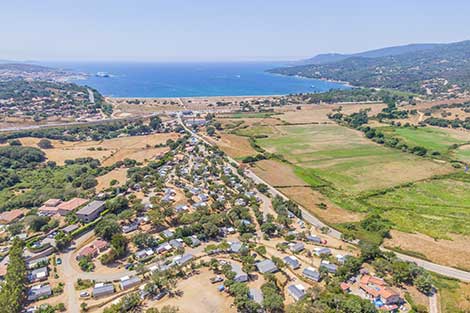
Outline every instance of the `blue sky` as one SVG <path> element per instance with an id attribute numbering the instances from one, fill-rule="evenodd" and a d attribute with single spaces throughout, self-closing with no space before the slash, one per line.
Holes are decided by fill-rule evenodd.
<path id="1" fill-rule="evenodd" d="M 325 52 L 355 52 L 392 45 L 420 42 L 449 42 L 470 39 L 469 0 L 444 1 L 440 0 L 289 0 L 56 0 L 0 0 L 0 59 L 39 60 L 107 60 L 160 61 L 223 61 L 246 60 L 285 60 L 302 58 Z"/>

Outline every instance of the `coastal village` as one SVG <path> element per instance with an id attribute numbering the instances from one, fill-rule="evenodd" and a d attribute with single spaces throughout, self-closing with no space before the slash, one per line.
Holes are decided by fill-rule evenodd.
<path id="1" fill-rule="evenodd" d="M 262 184 L 256 184 L 247 174 L 249 169 L 226 157 L 221 151 L 207 143 L 201 130 L 207 121 L 194 111 L 184 111 L 164 126 L 179 134 L 178 144 L 150 166 L 141 169 L 139 182 L 126 184 L 126 189 L 113 189 L 114 195 L 104 191 L 91 198 L 49 199 L 32 212 L 19 209 L 0 213 L 0 224 L 5 236 L 8 228 L 35 215 L 49 218 L 55 227 L 34 230 L 30 227 L 12 238 L 4 238 L 0 250 L 4 256 L 0 263 L 0 279 L 5 277 L 8 268 L 10 243 L 17 237 L 27 242 L 24 251 L 28 271 L 27 312 L 35 312 L 46 306 L 60 307 L 69 312 L 101 312 L 107 307 L 115 305 L 122 307 L 128 302 L 137 301 L 145 308 L 175 305 L 184 311 L 199 312 L 233 312 L 237 310 L 234 299 L 242 296 L 235 293 L 241 283 L 248 293 L 242 295 L 261 312 L 266 303 L 263 299 L 273 292 L 279 294 L 283 304 L 294 303 L 321 290 L 327 281 L 333 279 L 344 264 L 360 254 L 356 246 L 328 235 L 329 230 L 315 227 L 302 220 L 302 213 L 294 203 L 273 193 Z M 389 312 L 405 312 L 411 310 L 404 297 L 405 290 L 390 287 L 383 277 L 379 278 L 370 265 L 364 264 L 359 274 L 341 282 L 340 287 L 343 293 L 349 293 L 371 301 L 378 309 Z"/>

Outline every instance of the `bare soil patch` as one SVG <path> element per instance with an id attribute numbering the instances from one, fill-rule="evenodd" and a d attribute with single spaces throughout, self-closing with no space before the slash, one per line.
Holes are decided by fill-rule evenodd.
<path id="1" fill-rule="evenodd" d="M 360 221 L 365 215 L 343 209 L 335 205 L 319 192 L 309 187 L 289 187 L 280 189 L 282 193 L 308 210 L 317 217 L 329 224 L 335 224 L 339 223 Z M 321 203 L 326 204 L 327 208 L 322 210 L 319 205 Z"/>
<path id="2" fill-rule="evenodd" d="M 182 292 L 182 296 L 170 298 L 168 296 L 157 302 L 152 302 L 147 306 L 161 308 L 166 305 L 177 306 L 182 313 L 190 312 L 193 313 L 236 313 L 236 307 L 229 307 L 233 303 L 233 299 L 227 293 L 223 292 L 222 293 L 217 290 L 218 285 L 212 285 L 209 280 L 209 279 L 215 275 L 206 269 L 201 269 L 201 273 L 186 280 L 179 281 L 176 288 Z"/>
<path id="3" fill-rule="evenodd" d="M 304 186 L 307 184 L 295 174 L 291 166 L 287 164 L 278 161 L 272 160 L 263 160 L 256 163 L 252 169 L 254 173 L 270 184 L 274 186 Z"/>
<path id="4" fill-rule="evenodd" d="M 447 235 L 453 239 L 451 240 L 436 240 L 431 237 L 417 233 L 414 234 L 401 232 L 396 230 L 391 231 L 392 238 L 385 240 L 384 245 L 387 247 L 398 247 L 404 250 L 419 252 L 426 256 L 428 259 L 434 262 L 445 265 L 465 269 L 470 269 L 470 258 L 467 257 L 470 253 L 470 237 L 461 235 L 451 234 Z"/>

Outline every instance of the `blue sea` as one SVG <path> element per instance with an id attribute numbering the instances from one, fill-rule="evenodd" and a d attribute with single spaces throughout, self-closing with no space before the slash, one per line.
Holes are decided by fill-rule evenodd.
<path id="1" fill-rule="evenodd" d="M 343 89 L 348 87 L 338 83 L 295 77 L 284 76 L 267 73 L 266 70 L 285 65 L 285 63 L 259 62 L 245 62 L 243 63 L 48 63 L 47 65 L 90 74 L 87 79 L 75 81 L 79 84 L 91 86 L 107 96 L 120 97 L 176 97 L 219 96 L 282 95 L 294 93 L 310 93 L 327 91 L 331 89 Z M 97 77 L 97 72 L 105 72 L 111 77 Z"/>

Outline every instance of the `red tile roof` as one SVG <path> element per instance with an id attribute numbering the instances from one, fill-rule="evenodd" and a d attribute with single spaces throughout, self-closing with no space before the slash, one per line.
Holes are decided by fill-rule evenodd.
<path id="1" fill-rule="evenodd" d="M 24 215 L 23 210 L 18 209 L 14 209 L 16 210 L 6 211 L 1 213 L 0 216 L 0 222 L 10 223 L 15 220 L 23 216 Z"/>
<path id="2" fill-rule="evenodd" d="M 58 209 L 61 210 L 68 211 L 72 211 L 88 202 L 89 200 L 81 198 L 74 198 L 70 200 L 62 203 L 59 206 L 58 204 Z"/>

